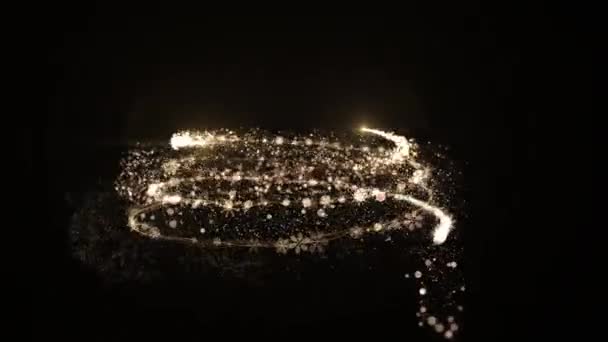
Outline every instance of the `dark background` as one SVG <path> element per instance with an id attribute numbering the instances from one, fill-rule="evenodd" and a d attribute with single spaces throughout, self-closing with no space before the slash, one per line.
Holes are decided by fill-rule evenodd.
<path id="1" fill-rule="evenodd" d="M 176 129 L 257 126 L 270 129 L 348 128 L 361 126 L 395 129 L 416 138 L 450 146 L 450 157 L 464 164 L 465 188 L 461 199 L 469 204 L 466 226 L 467 334 L 493 340 L 519 338 L 533 332 L 545 337 L 568 330 L 573 314 L 564 309 L 572 302 L 565 296 L 577 280 L 570 274 L 584 222 L 568 215 L 551 215 L 568 204 L 543 200 L 548 195 L 559 195 L 558 186 L 567 187 L 569 160 L 574 156 L 584 159 L 586 154 L 566 142 L 585 134 L 575 125 L 591 104 L 587 92 L 591 62 L 584 53 L 584 39 L 578 34 L 582 19 L 561 6 L 530 5 L 525 8 L 485 8 L 472 2 L 426 12 L 410 6 L 393 16 L 272 16 L 268 13 L 245 16 L 202 15 L 204 9 L 181 10 L 155 9 L 153 14 L 141 14 L 141 8 L 56 7 L 44 32 L 48 49 L 48 111 L 35 161 L 46 170 L 52 227 L 42 232 L 50 249 L 41 263 L 41 285 L 34 288 L 34 333 L 73 337 L 97 335 L 91 325 L 116 338 L 126 326 L 120 312 L 133 309 L 99 290 L 96 281 L 67 256 L 65 230 L 69 210 L 62 200 L 65 191 L 78 189 L 96 180 L 102 168 L 108 175 L 117 170 L 120 148 L 101 159 L 90 156 L 102 146 L 117 146 L 140 139 L 166 140 Z M 330 330 L 340 334 L 352 328 L 378 336 L 378 326 L 401 324 L 388 309 L 378 312 L 377 324 L 365 328 L 361 321 L 335 318 L 340 323 L 314 327 L 313 331 Z M 405 335 L 416 339 L 419 333 L 404 322 Z M 246 333 L 251 326 L 234 324 L 229 328 Z M 181 317 L 165 324 L 179 326 Z"/>

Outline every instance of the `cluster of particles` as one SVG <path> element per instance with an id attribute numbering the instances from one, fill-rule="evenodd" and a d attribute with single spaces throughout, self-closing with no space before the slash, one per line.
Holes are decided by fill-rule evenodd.
<path id="1" fill-rule="evenodd" d="M 123 160 L 121 173 L 115 183 L 116 192 L 129 204 L 127 222 L 133 232 L 151 239 L 198 245 L 205 248 L 273 249 L 279 254 L 319 254 L 331 247 L 333 241 L 341 239 L 364 240 L 372 236 L 400 237 L 419 241 L 436 250 L 449 242 L 455 221 L 441 202 L 442 196 L 433 177 L 436 171 L 422 156 L 419 145 L 415 141 L 391 132 L 363 128 L 357 132 L 342 135 L 313 133 L 304 135 L 290 134 L 273 134 L 259 130 L 240 132 L 221 130 L 200 132 L 186 131 L 175 133 L 166 146 L 141 147 L 131 151 Z M 424 305 L 432 294 L 425 285 L 423 272 L 418 271 L 410 277 L 418 282 L 421 303 L 418 315 L 421 325 L 428 325 L 447 338 L 454 337 L 459 326 L 452 315 L 436 316 Z M 456 269 L 456 261 L 441 261 L 426 265 L 427 269 L 440 269 L 440 273 Z M 455 306 L 461 312 L 462 306 Z"/>

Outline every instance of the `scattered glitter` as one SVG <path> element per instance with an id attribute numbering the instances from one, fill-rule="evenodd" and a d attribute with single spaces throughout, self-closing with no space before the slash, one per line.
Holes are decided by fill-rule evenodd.
<path id="1" fill-rule="evenodd" d="M 133 152 L 126 161 L 115 190 L 129 203 L 127 221 L 130 229 L 135 233 L 155 239 L 199 244 L 207 249 L 215 246 L 252 249 L 271 248 L 280 253 L 316 253 L 322 249 L 318 246 L 333 240 L 352 238 L 364 243 L 370 234 L 382 236 L 380 241 L 400 242 L 399 236 L 422 238 L 429 235 L 422 228 L 432 224 L 432 244 L 441 245 L 447 241 L 453 227 L 453 219 L 440 205 L 444 197 L 435 178 L 441 177 L 441 169 L 429 167 L 418 152 L 419 146 L 404 137 L 391 132 L 362 128 L 361 131 L 388 140 L 394 147 L 379 145 L 373 140 L 355 144 L 315 135 L 283 137 L 254 132 L 237 136 L 233 131 L 183 132 L 174 134 L 170 142 L 171 154 L 157 148 L 150 154 L 142 154 L 143 149 Z M 420 317 L 446 338 L 452 337 L 442 324 L 437 324 L 437 317 L 443 317 L 448 312 L 436 312 L 432 302 L 436 300 L 435 283 L 442 272 L 451 277 L 460 275 L 462 270 L 446 271 L 444 267 L 431 267 L 433 262 L 427 258 L 424 263 L 428 270 L 427 282 L 419 291 L 421 298 Z M 178 233 L 166 230 L 161 222 L 153 223 L 154 215 L 165 211 L 169 217 L 178 214 L 180 229 Z M 194 212 L 219 230 L 205 236 L 195 235 L 197 227 L 189 227 Z M 457 262 L 445 260 L 449 252 L 431 260 L 456 270 Z M 253 231 L 256 221 L 271 220 L 275 214 L 275 221 L 263 223 L 269 228 Z M 294 217 L 293 203 L 303 216 L 309 207 L 315 215 Z M 177 228 L 178 220 L 170 220 L 167 226 Z M 421 279 L 422 271 L 415 271 L 412 278 Z M 456 303 L 450 298 L 448 308 L 454 308 Z M 448 317 L 448 323 L 455 324 L 453 315 Z M 205 234 L 207 229 L 199 227 L 200 234 Z M 204 152 L 212 147 L 213 153 Z M 261 206 L 267 215 L 260 213 Z M 379 217 L 378 211 L 386 213 Z M 428 311 L 434 315 L 426 317 Z"/>

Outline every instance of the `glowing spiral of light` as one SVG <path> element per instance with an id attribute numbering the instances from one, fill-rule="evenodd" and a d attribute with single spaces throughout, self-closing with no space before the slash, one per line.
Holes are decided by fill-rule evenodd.
<path id="1" fill-rule="evenodd" d="M 433 167 L 419 156 L 419 145 L 398 134 L 363 127 L 356 139 L 342 139 L 319 134 L 297 135 L 274 135 L 254 130 L 239 134 L 229 130 L 198 132 L 185 131 L 174 134 L 165 148 L 139 149 L 131 152 L 124 161 L 122 172 L 114 187 L 129 204 L 127 217 L 128 225 L 133 232 L 153 240 L 163 240 L 198 245 L 205 248 L 225 248 L 274 249 L 280 254 L 321 253 L 333 241 L 344 239 L 363 240 L 367 237 L 392 235 L 429 240 L 431 246 L 439 247 L 447 241 L 454 226 L 454 219 L 438 202 L 438 191 L 433 182 Z M 416 271 L 413 276 L 420 284 L 420 325 L 428 325 L 447 339 L 452 338 L 458 329 L 454 316 L 449 314 L 442 320 L 425 303 L 433 295 L 425 281 L 434 277 L 437 260 L 432 258 L 425 260 L 429 275 Z M 456 268 L 456 261 L 448 261 L 438 273 L 445 273 Z"/>
<path id="2" fill-rule="evenodd" d="M 210 243 L 197 237 L 188 238 L 167 236 L 161 233 L 157 227 L 140 219 L 150 212 L 168 204 L 173 205 L 189 206 L 193 209 L 203 206 L 213 205 L 229 212 L 244 210 L 260 205 L 268 206 L 267 200 L 253 201 L 234 201 L 230 194 L 228 199 L 220 201 L 194 195 L 183 195 L 174 190 L 179 186 L 205 179 L 201 175 L 197 177 L 183 178 L 170 177 L 167 181 L 147 181 L 145 196 L 137 203 L 134 195 L 142 184 L 141 178 L 137 183 L 138 187 L 121 186 L 118 190 L 136 203 L 129 209 L 128 222 L 131 229 L 140 234 L 153 238 L 199 243 L 216 246 L 269 247 L 273 248 L 280 246 L 281 240 L 269 241 L 215 241 Z M 315 185 L 324 184 L 342 189 L 356 189 L 333 200 L 341 203 L 348 202 L 360 203 L 369 199 L 381 202 L 388 198 L 398 201 L 405 201 L 434 216 L 438 221 L 432 232 L 432 239 L 435 244 L 445 243 L 453 224 L 451 216 L 437 206 L 423 200 L 398 191 L 405 188 L 404 183 L 397 184 L 397 189 L 381 189 L 373 187 L 362 187 L 343 182 L 336 178 L 336 182 L 303 178 L 301 173 L 299 179 L 291 183 Z M 393 170 L 395 165 L 408 163 L 414 167 L 410 178 L 402 181 L 421 187 L 426 190 L 432 199 L 432 192 L 426 185 L 429 169 L 421 165 L 410 152 L 413 146 L 405 137 L 377 130 L 364 128 L 362 132 L 368 132 L 382 137 L 394 143 L 395 148 L 376 154 L 370 153 L 359 159 L 352 160 L 352 169 L 361 173 L 370 172 L 374 173 L 380 168 L 385 172 Z M 278 150 L 291 148 L 299 143 L 296 137 L 290 144 L 282 137 L 254 139 L 256 138 L 242 139 L 233 134 L 201 133 L 185 132 L 174 134 L 171 140 L 171 146 L 174 150 L 185 149 L 209 148 L 214 144 L 228 144 L 237 149 L 243 144 L 261 144 L 269 148 L 271 154 Z M 267 189 L 276 183 L 285 184 L 290 182 L 285 174 L 291 170 L 286 170 L 270 176 L 255 172 L 249 174 L 245 172 L 217 175 L 212 175 L 215 179 L 224 181 L 228 180 L 234 183 L 247 180 L 259 184 Z M 192 168 L 196 156 L 167 159 L 162 165 L 166 175 L 176 174 L 180 168 Z M 329 240 L 357 232 L 360 227 L 354 227 L 346 231 L 317 234 L 318 239 Z M 330 144 L 324 141 L 319 145 L 305 138 L 299 140 L 308 148 L 335 148 L 339 154 L 341 150 L 338 143 Z M 375 222 L 361 232 L 377 232 L 385 229 L 387 222 Z M 307 199 L 302 196 L 295 195 L 296 201 L 302 202 L 302 207 L 306 208 Z M 318 216 L 325 217 L 325 206 L 333 201 L 329 199 L 321 210 Z M 283 200 L 282 204 L 288 206 L 291 200 Z M 394 175 L 401 180 L 403 175 Z M 394 223 L 391 228 L 398 228 Z M 262 155 L 257 159 L 264 160 Z M 334 163 L 329 159 L 328 164 Z"/>

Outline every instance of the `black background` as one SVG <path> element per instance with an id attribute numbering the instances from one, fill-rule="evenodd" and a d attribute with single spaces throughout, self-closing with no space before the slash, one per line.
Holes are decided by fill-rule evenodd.
<path id="1" fill-rule="evenodd" d="M 590 65 L 580 33 L 581 19 L 564 7 L 535 5 L 524 8 L 487 8 L 470 3 L 428 11 L 409 7 L 392 16 L 295 16 L 260 14 L 245 16 L 210 15 L 204 8 L 191 10 L 155 9 L 144 15 L 141 8 L 65 7 L 54 8 L 44 32 L 48 49 L 48 113 L 43 129 L 41 149 L 34 149 L 47 175 L 52 225 L 41 232 L 48 239 L 46 256 L 40 263 L 40 285 L 33 288 L 33 330 L 36 337 L 54 335 L 75 338 L 142 336 L 132 332 L 123 312 L 134 309 L 98 289 L 96 281 L 67 256 L 65 231 L 69 210 L 62 201 L 64 192 L 94 181 L 100 166 L 117 169 L 118 155 L 90 158 L 91 151 L 100 146 L 117 145 L 139 139 L 165 140 L 178 128 L 258 126 L 271 129 L 349 128 L 364 125 L 394 129 L 421 139 L 450 146 L 452 158 L 464 163 L 465 187 L 462 200 L 470 203 L 466 226 L 467 334 L 491 340 L 522 338 L 533 332 L 545 337 L 567 331 L 575 312 L 562 309 L 572 304 L 566 295 L 575 285 L 573 254 L 583 251 L 577 243 L 586 225 L 560 197 L 569 191 L 573 157 L 583 160 L 592 153 L 567 143 L 586 135 L 578 126 L 589 107 Z M 403 324 L 386 309 L 371 326 L 343 318 L 312 328 L 313 338 L 326 336 L 324 332 L 381 334 L 383 327 Z M 200 340 L 205 328 L 199 321 L 177 318 L 165 321 L 166 327 L 196 326 L 196 332 L 178 329 L 180 336 Z M 247 335 L 254 325 L 225 324 L 232 332 Z M 145 334 L 151 337 L 172 330 L 160 327 Z M 403 334 L 417 340 L 419 332 L 405 328 Z M 259 330 L 274 335 L 269 322 Z M 288 339 L 292 332 L 273 337 Z"/>

